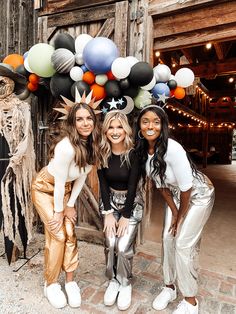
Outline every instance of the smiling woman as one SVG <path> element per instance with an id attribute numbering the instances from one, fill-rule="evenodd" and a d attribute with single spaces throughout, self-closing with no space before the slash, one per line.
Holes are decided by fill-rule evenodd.
<path id="1" fill-rule="evenodd" d="M 106 114 L 103 124 L 102 131 L 102 139 L 100 147 L 100 167 L 98 174 L 100 184 L 101 196 L 100 207 L 104 222 L 105 243 L 106 265 L 106 275 L 109 280 L 109 284 L 104 295 L 104 305 L 109 306 L 114 304 L 118 295 L 117 305 L 120 311 L 128 309 L 131 303 L 132 288 L 131 284 L 132 270 L 132 261 L 134 254 L 134 245 L 139 223 L 142 219 L 143 205 L 143 199 L 140 188 L 137 188 L 140 177 L 140 163 L 133 149 L 132 135 L 132 131 L 125 114 L 114 110 Z"/>
<path id="2" fill-rule="evenodd" d="M 157 189 L 159 189 L 166 202 L 166 210 L 163 237 L 163 267 L 164 281 L 165 285 L 161 293 L 157 296 L 153 302 L 153 308 L 157 310 L 162 310 L 177 297 L 175 282 L 177 280 L 181 292 L 184 298 L 176 309 L 172 314 L 181 314 L 185 313 L 194 314 L 198 314 L 199 308 L 198 301 L 196 298 L 198 288 L 197 281 L 197 270 L 195 260 L 198 254 L 196 248 L 201 236 L 202 231 L 210 215 L 214 202 L 214 187 L 208 178 L 203 174 L 199 172 L 189 158 L 181 145 L 177 142 L 170 138 L 167 114 L 162 108 L 156 105 L 150 105 L 141 110 L 137 121 L 136 140 L 136 150 L 142 162 L 142 174 L 145 180 L 146 174 L 153 179 Z"/>
<path id="3" fill-rule="evenodd" d="M 65 270 L 66 276 L 65 288 L 68 298 L 68 302 L 71 307 L 79 307 L 81 303 L 80 289 L 75 281 L 73 281 L 74 273 L 78 265 L 78 254 L 77 241 L 74 228 L 77 217 L 77 213 L 75 207 L 75 202 L 85 182 L 87 175 L 96 163 L 97 149 L 97 131 L 95 114 L 88 104 L 80 102 L 67 107 L 69 110 L 64 123 L 64 127 L 58 139 L 50 148 L 50 161 L 48 165 L 40 171 L 32 185 L 32 195 L 34 204 L 39 215 L 45 226 L 45 282 L 44 293 L 50 303 L 56 308 L 62 308 L 67 304 L 67 300 L 58 282 L 61 269 Z"/>

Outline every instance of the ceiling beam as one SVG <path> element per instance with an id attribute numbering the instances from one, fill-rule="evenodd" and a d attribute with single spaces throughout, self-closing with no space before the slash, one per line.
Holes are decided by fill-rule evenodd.
<path id="1" fill-rule="evenodd" d="M 215 62 L 203 62 L 199 64 L 186 64 L 182 66 L 177 67 L 172 70 L 173 74 L 179 69 L 183 67 L 187 67 L 191 69 L 197 77 L 206 78 L 213 77 L 217 75 L 219 75 L 232 74 L 236 72 L 236 58 L 231 58 L 224 62 L 219 62 L 221 61 Z"/>
<path id="2" fill-rule="evenodd" d="M 226 57 L 232 45 L 232 42 L 217 42 L 213 44 L 218 58 L 220 60 L 224 60 Z"/>
<path id="3" fill-rule="evenodd" d="M 231 23 L 235 23 L 236 7 L 236 1 L 229 1 L 231 2 L 215 4 L 214 7 L 210 6 L 177 14 L 171 14 L 170 16 L 166 16 L 154 19 L 153 24 L 154 30 L 153 34 L 154 38 L 166 37 L 188 32 L 192 32 L 204 29 L 207 33 L 207 29 L 212 27 L 216 28 L 221 26 L 225 26 Z"/>
<path id="4" fill-rule="evenodd" d="M 182 1 L 182 3 L 178 0 L 149 0 L 149 15 L 153 16 L 157 16 L 166 15 L 175 12 L 183 12 L 183 10 L 188 10 L 191 8 L 203 7 L 206 6 L 215 5 L 215 0 L 200 0 L 196 1 L 188 0 Z M 218 0 L 220 3 L 226 2 L 229 0 Z"/>
<path id="5" fill-rule="evenodd" d="M 173 50 L 185 48 L 202 45 L 209 42 L 221 41 L 236 40 L 236 23 L 231 23 L 233 24 L 219 26 L 217 27 L 213 27 L 209 29 L 205 29 L 192 32 L 188 32 L 169 36 L 165 36 L 160 38 L 154 38 L 154 50 L 164 51 L 167 50 Z"/>
<path id="6" fill-rule="evenodd" d="M 184 55 L 190 64 L 196 63 L 195 62 L 195 60 L 193 52 L 191 49 L 181 49 L 181 51 Z"/>

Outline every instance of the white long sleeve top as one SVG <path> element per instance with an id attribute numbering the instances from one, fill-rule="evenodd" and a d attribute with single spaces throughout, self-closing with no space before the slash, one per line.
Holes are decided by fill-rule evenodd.
<path id="1" fill-rule="evenodd" d="M 193 183 L 193 177 L 192 170 L 185 151 L 179 143 L 172 139 L 168 139 L 168 144 L 166 154 L 164 155 L 164 159 L 166 163 L 165 182 L 165 187 L 169 185 L 174 187 L 178 187 L 183 192 L 188 190 L 192 187 Z M 156 185 L 157 189 L 163 187 L 160 180 L 160 175 L 153 177 L 152 176 L 151 173 L 153 169 L 153 163 L 152 161 L 153 155 L 149 155 L 146 164 L 146 172 L 148 176 L 152 177 Z"/>
<path id="2" fill-rule="evenodd" d="M 54 157 L 50 161 L 47 167 L 48 172 L 54 177 L 54 212 L 63 212 L 64 208 L 63 204 L 65 192 L 65 183 L 73 181 L 73 185 L 71 193 L 67 206 L 73 207 L 78 196 L 85 182 L 87 175 L 93 167 L 87 164 L 85 168 L 79 169 L 75 162 L 75 152 L 73 147 L 68 138 L 69 137 L 65 137 L 55 146 Z"/>

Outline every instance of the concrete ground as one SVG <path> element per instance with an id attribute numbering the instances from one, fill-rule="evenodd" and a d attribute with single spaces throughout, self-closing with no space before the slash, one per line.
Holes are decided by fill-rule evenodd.
<path id="1" fill-rule="evenodd" d="M 82 304 L 80 309 L 72 309 L 68 306 L 60 310 L 53 309 L 43 296 L 43 253 L 44 237 L 40 234 L 36 234 L 28 249 L 28 258 L 40 250 L 40 252 L 18 271 L 14 272 L 25 260 L 19 260 L 9 267 L 4 256 L 0 257 L 0 313 L 9 314 L 32 314 L 61 313 L 65 314 L 80 313 L 88 314 L 119 313 L 115 305 L 107 308 L 103 304 L 103 295 L 107 285 L 104 270 L 105 266 L 104 261 L 103 246 L 79 242 L 80 254 L 80 266 L 76 278 L 82 290 Z M 236 165 L 222 166 L 208 166 L 205 171 L 215 184 L 216 188 L 216 201 L 213 212 L 204 231 L 201 247 L 199 278 L 199 288 L 200 314 L 236 314 L 236 242 L 235 238 L 236 232 L 236 212 L 235 208 L 236 194 Z M 171 313 L 181 299 L 180 292 L 177 300 L 168 306 L 167 310 L 155 312 L 151 307 L 152 301 L 162 286 L 161 253 L 160 235 L 161 231 L 161 222 L 152 235 L 152 241 L 147 240 L 144 245 L 139 246 L 134 260 L 133 297 L 130 309 L 122 313 L 139 314 L 154 313 L 167 314 Z M 0 242 L 0 256 L 3 249 L 2 236 Z M 65 277 L 61 276 L 60 280 L 63 285 Z M 149 230 L 154 227 L 150 225 Z"/>

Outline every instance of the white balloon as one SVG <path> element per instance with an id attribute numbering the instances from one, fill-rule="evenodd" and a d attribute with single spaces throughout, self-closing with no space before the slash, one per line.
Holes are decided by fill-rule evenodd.
<path id="1" fill-rule="evenodd" d="M 75 56 L 75 62 L 79 65 L 83 65 L 84 63 L 83 57 L 82 53 L 77 53 Z"/>
<path id="2" fill-rule="evenodd" d="M 108 80 L 108 78 L 106 74 L 98 74 L 100 75 L 96 75 L 95 80 L 96 83 L 101 86 L 105 85 L 105 84 Z"/>
<path id="3" fill-rule="evenodd" d="M 24 66 L 27 71 L 31 73 L 34 73 L 31 69 L 28 62 L 28 57 L 26 57 L 24 61 Z"/>
<path id="4" fill-rule="evenodd" d="M 141 89 L 146 90 L 150 90 L 154 87 L 156 83 L 156 78 L 154 74 L 153 78 L 150 83 L 144 86 L 141 86 Z"/>
<path id="5" fill-rule="evenodd" d="M 87 34 L 80 34 L 75 40 L 75 49 L 76 53 L 83 53 L 84 48 L 88 42 L 92 39 L 93 39 L 93 37 Z"/>
<path id="6" fill-rule="evenodd" d="M 111 67 L 112 74 L 118 79 L 123 79 L 127 77 L 130 73 L 131 67 L 129 63 L 126 58 L 120 57 L 114 60 Z"/>
<path id="7" fill-rule="evenodd" d="M 171 74 L 171 70 L 170 69 L 167 65 L 163 64 L 158 64 L 157 66 L 153 68 L 154 73 L 156 77 L 156 81 L 159 82 L 167 82 L 170 78 Z"/>
<path id="8" fill-rule="evenodd" d="M 188 68 L 182 68 L 178 70 L 175 75 L 175 79 L 177 83 L 178 86 L 185 88 L 191 85 L 193 85 L 192 84 L 194 80 L 194 74 L 192 70 Z"/>
<path id="9" fill-rule="evenodd" d="M 84 74 L 83 70 L 79 67 L 78 66 L 74 66 L 70 71 L 70 75 L 71 79 L 75 81 L 79 81 L 82 80 L 83 74 Z"/>
<path id="10" fill-rule="evenodd" d="M 139 61 L 136 57 L 132 56 L 127 56 L 126 59 L 126 61 L 127 59 L 131 67 L 135 64 L 139 62 Z"/>

